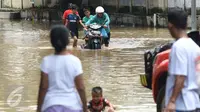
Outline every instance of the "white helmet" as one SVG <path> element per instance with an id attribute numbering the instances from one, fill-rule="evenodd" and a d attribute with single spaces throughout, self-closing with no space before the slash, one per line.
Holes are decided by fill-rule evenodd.
<path id="1" fill-rule="evenodd" d="M 97 12 L 95 13 L 104 13 L 105 10 L 104 9 L 102 6 L 98 6 L 95 11 Z"/>

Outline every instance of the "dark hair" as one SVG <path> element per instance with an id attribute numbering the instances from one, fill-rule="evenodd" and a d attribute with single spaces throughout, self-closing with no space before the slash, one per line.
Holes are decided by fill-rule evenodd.
<path id="1" fill-rule="evenodd" d="M 78 8 L 74 3 L 71 8 L 73 10 L 77 10 Z"/>
<path id="2" fill-rule="evenodd" d="M 66 47 L 69 43 L 69 33 L 67 29 L 64 25 L 57 25 L 53 27 L 50 32 L 51 43 L 52 45 L 55 49 L 56 53 L 59 53 L 66 48 Z"/>
<path id="3" fill-rule="evenodd" d="M 102 88 L 98 86 L 96 88 L 95 86 L 92 90 L 92 92 L 100 94 L 101 93 L 102 95 L 103 91 Z"/>
<path id="4" fill-rule="evenodd" d="M 186 29 L 187 25 L 187 19 L 188 15 L 187 14 L 183 9 L 179 8 L 170 8 L 168 12 L 168 22 L 169 22 L 175 26 L 176 28 L 181 29 Z"/>
<path id="5" fill-rule="evenodd" d="M 71 3 L 68 4 L 68 9 L 71 9 L 73 4 Z"/>
<path id="6" fill-rule="evenodd" d="M 84 8 L 83 10 L 84 14 L 86 11 L 90 11 L 90 9 L 88 8 Z"/>

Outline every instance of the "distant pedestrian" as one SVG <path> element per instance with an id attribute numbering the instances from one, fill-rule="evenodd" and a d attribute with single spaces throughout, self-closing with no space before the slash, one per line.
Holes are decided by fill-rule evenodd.
<path id="1" fill-rule="evenodd" d="M 41 79 L 38 98 L 38 107 L 37 112 L 86 112 L 87 110 L 87 104 L 85 92 L 85 88 L 82 73 L 83 75 L 82 65 L 80 60 L 69 52 L 67 51 L 66 47 L 69 43 L 69 33 L 66 27 L 62 26 L 55 26 L 51 31 L 50 35 L 51 43 L 55 50 L 55 53 L 44 58 L 43 59 L 41 66 Z"/>
<path id="2" fill-rule="evenodd" d="M 65 26 L 70 30 L 71 36 L 74 40 L 73 45 L 73 47 L 77 47 L 78 37 L 79 37 L 78 28 L 78 23 L 79 23 L 84 27 L 86 26 L 83 24 L 81 19 L 80 16 L 79 16 L 76 14 L 77 10 L 77 6 L 76 5 L 72 5 L 72 14 L 69 14 L 66 18 L 66 22 Z"/>
<path id="3" fill-rule="evenodd" d="M 73 13 L 72 10 L 72 6 L 75 4 L 69 3 L 68 6 L 68 10 L 65 11 L 63 15 L 63 22 L 64 26 L 66 23 L 66 19 L 68 16 L 68 15 Z M 76 15 L 79 16 L 78 10 L 77 12 L 76 10 Z"/>
<path id="4" fill-rule="evenodd" d="M 197 84 L 196 75 L 197 71 L 196 70 L 196 60 L 200 55 L 200 49 L 198 45 L 190 38 L 189 39 L 186 32 L 187 24 L 187 14 L 182 9 L 178 8 L 174 8 L 168 11 L 168 27 L 170 34 L 171 32 L 172 37 L 176 39 L 176 42 L 173 44 L 170 55 L 169 68 L 169 72 L 168 70 L 169 75 L 167 79 L 166 85 L 165 102 L 165 112 L 196 112 L 200 107 L 200 103 L 198 91 L 199 88 Z"/>

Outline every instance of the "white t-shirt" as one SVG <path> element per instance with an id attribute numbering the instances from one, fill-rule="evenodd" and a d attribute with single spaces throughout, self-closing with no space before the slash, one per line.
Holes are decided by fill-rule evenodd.
<path id="1" fill-rule="evenodd" d="M 198 92 L 198 87 L 196 77 L 196 72 L 195 65 L 196 67 L 195 61 L 198 56 L 200 56 L 200 49 L 198 45 L 190 38 L 180 38 L 173 44 L 170 55 L 169 70 L 169 75 L 167 79 L 165 99 L 165 105 L 166 107 L 168 103 L 172 94 L 174 86 L 175 86 L 175 76 L 178 75 L 182 75 L 186 76 L 185 82 L 184 83 L 184 87 L 181 91 L 181 92 L 176 101 L 176 110 L 181 111 L 191 111 L 196 109 L 200 107 L 200 102 Z"/>
<path id="2" fill-rule="evenodd" d="M 82 110 L 82 106 L 81 102 L 80 97 L 77 92 L 75 88 L 75 83 L 74 81 L 76 76 L 77 76 L 83 73 L 82 66 L 82 65 L 79 59 L 76 57 L 72 55 L 51 55 L 44 58 L 41 65 L 41 70 L 48 75 L 48 79 L 49 85 L 48 90 L 46 94 L 42 108 L 42 112 L 43 111 L 49 107 L 55 105 L 61 105 L 73 110 Z"/>

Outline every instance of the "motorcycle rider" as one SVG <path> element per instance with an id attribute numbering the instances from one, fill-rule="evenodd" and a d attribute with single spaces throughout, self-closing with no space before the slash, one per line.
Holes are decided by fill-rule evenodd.
<path id="1" fill-rule="evenodd" d="M 110 19 L 108 15 L 105 11 L 103 7 L 102 6 L 98 6 L 95 11 L 96 13 L 96 15 L 94 16 L 86 22 L 85 26 L 86 24 L 86 26 L 92 23 L 96 23 L 102 25 L 105 29 L 108 37 L 103 38 L 103 42 L 107 48 L 109 46 L 110 36 L 110 29 L 109 25 L 110 23 Z"/>

